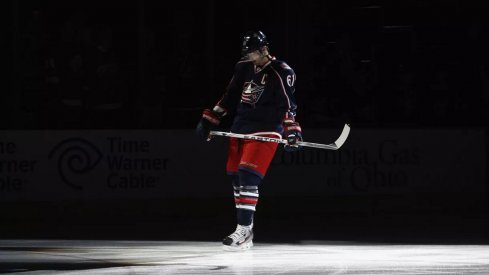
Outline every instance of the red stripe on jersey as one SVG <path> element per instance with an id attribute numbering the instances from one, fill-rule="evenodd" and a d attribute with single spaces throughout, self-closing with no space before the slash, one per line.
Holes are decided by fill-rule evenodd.
<path id="1" fill-rule="evenodd" d="M 203 113 L 202 117 L 206 119 L 210 122 L 215 125 L 219 125 L 220 124 L 220 120 L 218 116 L 214 113 L 211 111 L 207 109 L 205 109 Z"/>
<path id="2" fill-rule="evenodd" d="M 297 125 L 293 125 L 291 126 L 286 126 L 286 131 L 297 131 L 301 132 L 301 127 Z"/>

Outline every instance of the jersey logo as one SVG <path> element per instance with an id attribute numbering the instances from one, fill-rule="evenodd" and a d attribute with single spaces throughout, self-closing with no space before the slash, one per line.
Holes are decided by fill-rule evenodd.
<path id="1" fill-rule="evenodd" d="M 261 86 L 256 84 L 252 81 L 250 82 L 245 82 L 244 87 L 241 98 L 241 102 L 253 105 L 257 103 L 261 96 L 264 90 L 264 86 Z"/>

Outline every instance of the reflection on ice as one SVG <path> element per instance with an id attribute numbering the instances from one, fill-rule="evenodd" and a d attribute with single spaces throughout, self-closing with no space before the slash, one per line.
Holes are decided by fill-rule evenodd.
<path id="1" fill-rule="evenodd" d="M 275 244 L 257 243 L 252 250 L 241 252 L 224 252 L 218 242 L 113 241 L 49 240 L 1 240 L 0 245 L 0 273 L 24 271 L 22 274 L 51 274 L 54 270 L 59 274 L 331 274 L 461 274 L 485 274 L 489 267 L 489 245 L 405 245 L 367 244 L 347 242 L 305 242 L 298 244 Z"/>

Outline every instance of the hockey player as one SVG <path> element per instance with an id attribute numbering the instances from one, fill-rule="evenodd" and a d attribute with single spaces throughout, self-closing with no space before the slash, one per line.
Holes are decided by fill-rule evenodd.
<path id="1" fill-rule="evenodd" d="M 299 124 L 295 119 L 297 106 L 294 98 L 296 75 L 289 65 L 271 56 L 267 39 L 262 31 L 250 31 L 245 34 L 242 41 L 242 58 L 235 66 L 234 74 L 229 83 L 223 96 L 212 109 L 205 109 L 196 129 L 197 135 L 204 140 L 208 139 L 209 132 L 220 124 L 223 117 L 227 115 L 235 115 L 230 132 L 244 134 L 250 134 L 278 138 L 284 137 L 289 142 L 284 146 L 287 151 L 298 150 L 297 141 L 302 141 L 301 128 Z M 237 229 L 223 240 L 223 249 L 228 250 L 245 250 L 253 247 L 253 218 L 259 196 L 259 186 L 265 175 L 277 149 L 277 143 L 231 138 L 229 144 L 226 170 L 231 179 L 234 193 L 234 199 L 237 212 Z"/>

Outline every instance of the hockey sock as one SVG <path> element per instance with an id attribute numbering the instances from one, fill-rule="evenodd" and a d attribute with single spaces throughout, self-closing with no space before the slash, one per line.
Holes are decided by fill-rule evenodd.
<path id="1" fill-rule="evenodd" d="M 243 209 L 238 209 L 238 224 L 244 226 L 249 226 L 253 223 L 254 211 Z"/>
<path id="2" fill-rule="evenodd" d="M 240 204 L 240 186 L 233 183 L 234 203 L 235 201 L 236 208 L 239 208 Z"/>
<path id="3" fill-rule="evenodd" d="M 238 213 L 237 214 L 238 224 L 246 226 L 251 225 L 253 221 L 254 212 L 256 211 L 256 205 L 258 201 L 259 194 L 258 190 L 258 186 L 241 186 L 240 195 L 240 200 L 239 198 L 240 204 L 238 210 L 237 208 Z"/>
<path id="4" fill-rule="evenodd" d="M 238 175 L 229 175 L 230 179 L 231 178 L 233 189 L 234 200 L 236 208 L 239 208 L 239 203 L 240 193 L 239 195 L 240 189 L 239 179 Z"/>
<path id="5" fill-rule="evenodd" d="M 252 224 L 254 214 L 258 200 L 259 196 L 258 186 L 261 181 L 260 177 L 252 173 L 245 171 L 240 170 L 239 175 L 240 186 L 239 199 L 239 207 L 237 210 L 237 214 L 238 224 L 247 226 Z"/>

